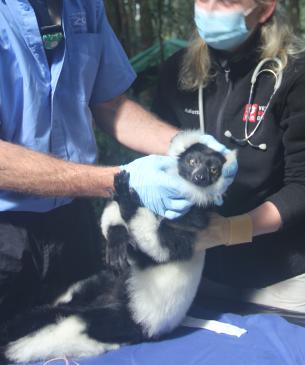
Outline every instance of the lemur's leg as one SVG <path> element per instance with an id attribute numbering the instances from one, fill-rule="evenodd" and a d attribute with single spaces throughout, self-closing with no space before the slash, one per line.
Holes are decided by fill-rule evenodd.
<path id="1" fill-rule="evenodd" d="M 105 269 L 106 270 L 101 270 L 96 274 L 93 275 L 70 286 L 67 291 L 57 298 L 53 305 L 56 306 L 64 304 L 69 304 L 70 307 L 74 306 L 85 305 L 89 303 L 93 303 L 96 299 L 102 304 L 101 295 L 105 297 L 105 301 L 109 300 L 110 296 L 114 297 L 112 293 L 117 291 L 117 287 L 119 286 L 120 282 L 117 275 L 113 271 Z"/>
<path id="2" fill-rule="evenodd" d="M 117 201 L 111 201 L 106 207 L 103 212 L 101 219 L 101 229 L 103 234 L 106 239 L 106 256 L 105 258 L 106 262 L 115 272 L 120 273 L 125 271 L 128 265 L 127 258 L 127 247 L 130 240 L 130 235 L 128 231 L 127 225 L 123 218 L 122 218 L 119 205 Z"/>
<path id="3" fill-rule="evenodd" d="M 102 231 L 107 240 L 106 251 L 106 261 L 115 271 L 120 273 L 124 271 L 128 263 L 127 258 L 127 250 L 129 245 L 133 245 L 132 237 L 128 231 L 128 222 L 137 212 L 140 202 L 138 195 L 134 190 L 129 188 L 129 174 L 123 171 L 116 175 L 115 174 L 114 182 L 115 192 L 114 201 L 108 204 L 103 213 L 101 223 Z"/>
<path id="4" fill-rule="evenodd" d="M 124 271 L 128 263 L 127 258 L 127 253 L 128 245 L 133 245 L 132 237 L 128 231 L 128 221 L 136 214 L 140 204 L 140 200 L 136 191 L 129 187 L 129 175 L 125 170 L 115 175 L 114 180 L 114 184 L 115 192 L 114 201 L 108 204 L 103 213 L 101 223 L 102 231 L 107 240 L 106 251 L 106 262 L 116 271 L 120 273 Z"/>

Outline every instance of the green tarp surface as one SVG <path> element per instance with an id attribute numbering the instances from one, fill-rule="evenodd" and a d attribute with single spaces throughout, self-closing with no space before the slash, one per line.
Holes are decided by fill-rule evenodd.
<path id="1" fill-rule="evenodd" d="M 184 40 L 178 39 L 169 39 L 163 41 L 163 45 L 162 50 L 159 43 L 154 45 L 130 59 L 130 61 L 134 69 L 138 73 L 140 73 L 151 67 L 157 66 L 161 63 L 162 53 L 163 53 L 164 60 L 169 57 L 178 50 L 187 46 L 188 42 Z"/>

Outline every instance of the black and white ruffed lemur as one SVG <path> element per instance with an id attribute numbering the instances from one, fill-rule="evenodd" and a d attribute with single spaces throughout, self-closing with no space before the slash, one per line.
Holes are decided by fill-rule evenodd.
<path id="1" fill-rule="evenodd" d="M 94 356 L 110 350 L 119 348 L 121 344 L 134 343 L 151 339 L 172 331 L 182 321 L 194 298 L 199 284 L 204 264 L 205 252 L 194 252 L 195 233 L 175 228 L 168 220 L 155 215 L 149 210 L 141 206 L 137 193 L 129 187 L 129 175 L 124 171 L 115 176 L 115 197 L 105 208 L 101 218 L 101 230 L 107 241 L 107 260 L 110 264 L 95 275 L 74 284 L 60 297 L 52 305 L 37 307 L 4 325 L 0 330 L 1 363 L 25 363 L 65 356 L 77 358 Z M 177 158 L 177 168 L 169 173 L 182 175 L 185 185 L 182 190 L 190 192 L 188 197 L 201 211 L 192 212 L 177 220 L 175 224 L 186 222 L 202 228 L 208 224 L 208 213 L 215 201 L 224 194 L 227 186 L 222 173 L 224 166 L 237 157 L 234 152 L 224 156 L 199 142 L 199 131 L 186 131 L 178 134 L 171 144 L 168 154 Z"/>

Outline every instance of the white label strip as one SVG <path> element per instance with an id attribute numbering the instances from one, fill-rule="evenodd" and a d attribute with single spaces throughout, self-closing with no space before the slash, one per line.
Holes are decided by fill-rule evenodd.
<path id="1" fill-rule="evenodd" d="M 247 332 L 247 330 L 234 325 L 233 325 L 226 323 L 213 320 L 209 320 L 196 318 L 188 316 L 187 315 L 181 325 L 185 327 L 200 328 L 206 329 L 214 332 L 219 333 L 225 334 L 233 336 L 240 337 Z"/>

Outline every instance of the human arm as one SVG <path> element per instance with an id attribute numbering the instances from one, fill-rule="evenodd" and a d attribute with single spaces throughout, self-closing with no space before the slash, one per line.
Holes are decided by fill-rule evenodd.
<path id="1" fill-rule="evenodd" d="M 273 203 L 267 201 L 248 213 L 227 218 L 215 213 L 211 215 L 210 222 L 208 228 L 197 232 L 196 244 L 195 245 L 197 251 L 200 251 L 220 245 L 232 246 L 233 245 L 248 243 L 252 242 L 253 237 L 265 234 L 276 232 L 281 227 L 282 221 L 280 214 L 277 208 Z"/>
<path id="2" fill-rule="evenodd" d="M 116 139 L 124 145 L 134 150 L 147 154 L 155 154 L 166 155 L 171 139 L 177 134 L 178 129 L 162 121 L 152 114 L 148 112 L 142 107 L 125 96 L 121 95 L 109 101 L 96 104 L 91 107 L 94 119 L 99 128 Z"/>
<path id="3" fill-rule="evenodd" d="M 279 97 L 284 101 L 286 108 L 282 113 L 283 117 L 280 123 L 280 127 L 283 131 L 282 139 L 283 151 L 283 156 L 281 161 L 283 164 L 283 176 L 282 187 L 273 194 L 267 197 L 263 203 L 252 211 L 248 212 L 248 216 L 251 220 L 253 232 L 248 235 L 252 237 L 275 232 L 281 228 L 284 230 L 288 227 L 298 224 L 304 219 L 305 213 L 305 127 L 305 105 L 300 96 L 304 94 L 305 90 L 305 75 L 300 76 L 296 74 L 297 80 L 295 80 L 289 85 L 285 85 L 284 89 L 287 95 Z M 203 249 L 205 244 L 207 245 L 210 240 L 210 247 L 220 245 L 228 235 L 224 233 L 224 237 L 220 237 L 212 236 L 212 230 L 206 232 L 202 232 L 198 241 L 198 245 Z M 220 231 L 228 232 L 228 229 L 223 228 L 229 225 L 227 218 L 221 218 L 218 222 L 214 222 Z"/>
<path id="4" fill-rule="evenodd" d="M 17 191 L 23 193 L 44 196 L 87 196 L 108 197 L 112 196 L 114 189 L 113 185 L 114 177 L 121 169 L 115 166 L 111 167 L 100 167 L 64 161 L 51 156 L 28 149 L 24 147 L 5 142 L 0 140 L 0 189 Z M 191 206 L 190 202 L 184 199 L 179 189 L 179 182 L 164 171 L 170 164 L 175 164 L 175 160 L 166 156 L 148 156 L 136 160 L 124 167 L 130 174 L 130 178 L 136 182 L 134 187 L 142 197 L 142 203 L 158 214 L 173 218 L 180 215 Z"/>
<path id="5" fill-rule="evenodd" d="M 49 155 L 37 152 L 24 147 L 0 140 L 0 189 L 11 190 L 26 193 L 47 196 L 100 196 L 107 197 L 111 195 L 113 190 L 113 182 L 114 174 L 120 171 L 118 167 L 100 167 L 64 161 Z"/>

